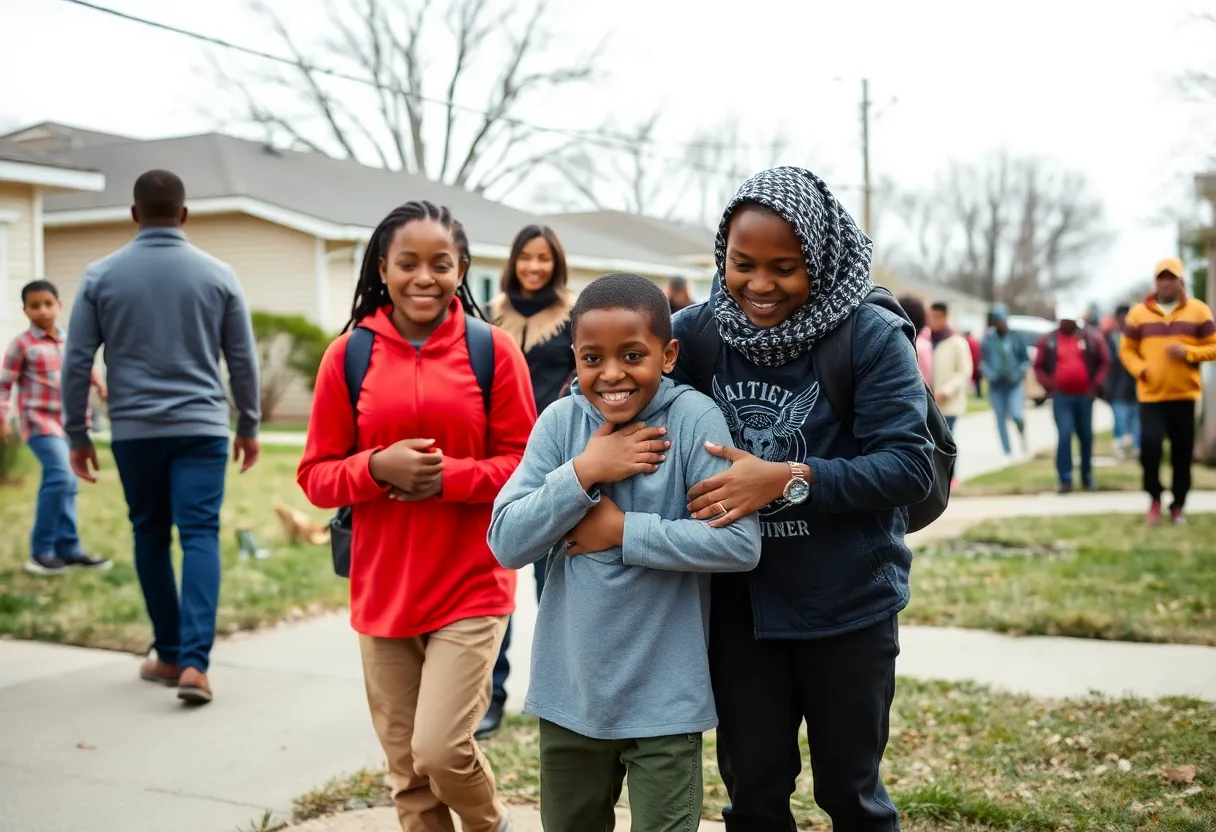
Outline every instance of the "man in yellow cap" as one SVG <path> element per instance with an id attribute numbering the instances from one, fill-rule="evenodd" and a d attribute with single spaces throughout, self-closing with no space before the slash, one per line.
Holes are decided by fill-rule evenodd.
<path id="1" fill-rule="evenodd" d="M 1183 264 L 1176 257 L 1160 260 L 1155 270 L 1155 291 L 1128 313 L 1119 355 L 1128 372 L 1137 379 L 1137 396 L 1141 406 L 1141 459 L 1144 487 L 1153 501 L 1146 520 L 1153 525 L 1160 523 L 1163 488 L 1159 477 L 1164 439 L 1168 436 L 1171 447 L 1172 488 L 1171 520 L 1176 524 L 1184 523 L 1185 500 L 1190 487 L 1195 437 L 1196 405 L 1203 393 L 1198 364 L 1216 359 L 1216 321 L 1210 308 L 1202 301 L 1187 296 Z"/>

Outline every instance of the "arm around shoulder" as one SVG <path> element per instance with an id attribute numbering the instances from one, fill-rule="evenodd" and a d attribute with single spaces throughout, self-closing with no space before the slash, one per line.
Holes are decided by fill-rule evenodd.
<path id="1" fill-rule="evenodd" d="M 758 565 L 761 551 L 761 535 L 758 515 L 751 514 L 721 528 L 712 528 L 707 521 L 695 520 L 688 516 L 685 504 L 687 491 L 695 485 L 728 469 L 731 464 L 704 449 L 704 441 L 733 448 L 733 442 L 725 418 L 713 402 L 697 394 L 703 401 L 703 412 L 683 425 L 672 425 L 669 433 L 678 444 L 669 456 L 685 459 L 685 480 L 666 489 L 676 503 L 663 515 L 645 512 L 626 512 L 622 552 L 624 564 L 662 570 L 712 573 L 750 571 Z M 651 476 L 663 476 L 665 472 L 661 469 Z"/>

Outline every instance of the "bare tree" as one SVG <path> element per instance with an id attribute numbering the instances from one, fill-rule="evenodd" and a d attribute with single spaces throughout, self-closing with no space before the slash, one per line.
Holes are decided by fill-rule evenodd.
<path id="1" fill-rule="evenodd" d="M 235 121 L 262 126 L 268 140 L 412 173 L 476 192 L 506 189 L 538 168 L 547 158 L 571 145 L 570 139 L 535 130 L 518 117 L 522 105 L 543 93 L 594 80 L 600 49 L 567 64 L 546 59 L 547 32 L 545 26 L 551 0 L 538 0 L 529 10 L 506 0 L 330 0 L 330 37 L 316 44 L 305 44 L 267 2 L 252 0 L 251 6 L 260 14 L 292 66 L 233 66 L 213 58 L 212 65 L 224 85 L 240 96 Z M 325 69 L 368 80 L 364 86 L 333 78 Z M 463 101 L 478 102 L 476 107 L 461 106 Z"/>
<path id="2" fill-rule="evenodd" d="M 716 227 L 723 207 L 749 175 L 788 160 L 791 144 L 785 129 L 779 129 L 761 144 L 749 143 L 740 135 L 738 118 L 728 118 L 694 131 L 687 139 L 661 139 L 659 135 L 662 107 L 622 133 L 603 126 L 597 133 L 609 140 L 595 147 L 577 146 L 550 158 L 549 165 L 579 195 L 573 204 L 559 199 L 564 209 L 619 210 L 667 219 L 678 218 L 696 222 L 705 227 Z"/>
<path id="3" fill-rule="evenodd" d="M 1090 256 L 1108 240 L 1101 203 L 1091 192 L 1083 174 L 1063 169 L 1039 157 L 1012 157 L 1001 152 L 978 164 L 954 164 L 930 193 L 909 195 L 903 202 L 902 217 L 918 248 L 906 266 L 926 279 L 942 282 L 992 302 L 1000 300 L 1025 311 L 1049 306 L 1055 293 L 1081 285 L 1089 277 L 1084 270 Z"/>

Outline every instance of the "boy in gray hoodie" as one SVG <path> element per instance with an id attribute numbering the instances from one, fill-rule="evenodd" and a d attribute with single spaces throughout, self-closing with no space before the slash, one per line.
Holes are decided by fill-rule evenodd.
<path id="1" fill-rule="evenodd" d="M 696 483 L 725 471 L 729 464 L 702 450 L 702 443 L 732 444 L 726 420 L 710 398 L 665 378 L 677 356 L 667 299 L 654 283 L 638 275 L 618 274 L 599 278 L 581 294 L 571 314 L 577 376 L 572 395 L 551 405 L 538 420 L 521 463 L 496 500 L 488 537 L 491 548 L 502 565 L 518 570 L 548 556 L 546 586 L 540 602 L 525 710 L 541 719 L 541 814 L 545 832 L 575 832 L 611 828 L 613 808 L 628 775 L 633 829 L 637 832 L 696 829 L 702 805 L 701 733 L 717 724 L 707 656 L 710 572 L 745 572 L 757 566 L 760 550 L 759 520 L 753 515 L 721 529 L 689 517 L 687 491 Z"/>

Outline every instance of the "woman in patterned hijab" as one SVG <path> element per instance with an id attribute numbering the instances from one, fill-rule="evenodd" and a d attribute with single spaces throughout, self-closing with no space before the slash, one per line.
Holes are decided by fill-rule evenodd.
<path id="1" fill-rule="evenodd" d="M 926 393 L 913 348 L 911 321 L 865 301 L 873 288 L 869 272 L 872 245 L 820 179 L 804 169 L 785 167 L 762 172 L 746 182 L 725 210 L 716 242 L 718 278 L 711 300 L 678 313 L 673 326 L 681 348 L 674 376 L 713 396 L 730 425 L 735 448 L 708 446 L 707 451 L 732 462 L 729 470 L 694 487 L 689 494 L 691 515 L 720 527 L 753 512 L 760 513 L 763 539 L 760 565 L 750 574 L 713 576 L 709 652 L 719 719 L 717 742 L 720 768 L 732 802 L 723 812 L 728 830 L 793 829 L 790 793 L 801 770 L 798 734 L 803 721 L 809 734 L 816 800 L 838 830 L 898 830 L 898 815 L 878 775 L 886 743 L 898 642 L 897 613 L 907 604 L 911 553 L 904 541 L 909 507 L 925 499 L 933 479 Z M 824 336 L 849 321 L 852 325 L 851 367 L 838 366 L 845 358 L 825 348 L 823 372 L 852 372 L 853 413 L 842 419 L 820 390 L 815 351 Z"/>

